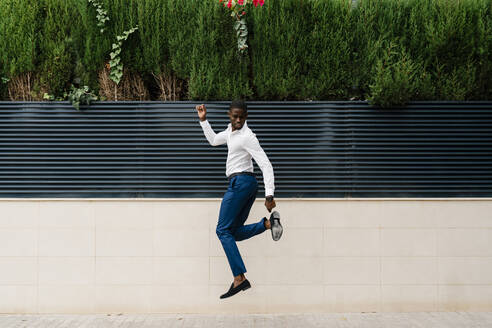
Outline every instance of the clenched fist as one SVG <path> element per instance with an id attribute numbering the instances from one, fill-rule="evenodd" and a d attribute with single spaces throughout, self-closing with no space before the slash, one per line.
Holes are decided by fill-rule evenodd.
<path id="1" fill-rule="evenodd" d="M 200 104 L 202 105 L 196 105 L 196 108 L 200 121 L 205 121 L 206 119 L 206 109 L 204 104 Z"/>
<path id="2" fill-rule="evenodd" d="M 267 198 L 265 201 L 265 206 L 270 213 L 272 209 L 276 207 L 275 199 L 274 201 L 273 199 L 269 201 Z"/>

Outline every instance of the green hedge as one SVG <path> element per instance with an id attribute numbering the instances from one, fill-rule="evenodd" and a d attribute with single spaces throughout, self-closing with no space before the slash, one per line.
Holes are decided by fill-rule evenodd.
<path id="1" fill-rule="evenodd" d="M 247 55 L 242 57 L 237 56 L 234 22 L 227 9 L 214 0 L 100 0 L 109 16 L 105 32 L 100 34 L 94 7 L 85 0 L 0 0 L 0 77 L 12 79 L 28 71 L 37 77 L 35 89 L 46 90 L 59 97 L 71 84 L 78 81 L 98 91 L 98 74 L 108 62 L 112 44 L 121 33 L 138 24 L 139 28 L 123 45 L 122 60 L 129 72 L 138 73 L 151 93 L 151 99 L 156 99 L 157 86 L 153 75 L 165 72 L 172 73 L 185 82 L 186 92 L 182 99 L 225 100 L 241 97 L 262 100 L 335 100 L 360 99 L 384 106 L 403 104 L 410 100 L 479 100 L 492 99 L 492 0 L 320 0 L 266 0 L 263 7 L 251 8 L 246 15 L 249 30 Z M 6 84 L 0 80 L 0 99 L 7 99 Z"/>
<path id="2" fill-rule="evenodd" d="M 5 98 L 7 85 L 3 80 L 9 77 L 36 70 L 36 66 L 39 62 L 36 61 L 37 51 L 39 39 L 37 32 L 40 28 L 40 21 L 35 18 L 39 16 L 39 6 L 36 1 L 26 0 L 0 0 L 0 97 Z"/>

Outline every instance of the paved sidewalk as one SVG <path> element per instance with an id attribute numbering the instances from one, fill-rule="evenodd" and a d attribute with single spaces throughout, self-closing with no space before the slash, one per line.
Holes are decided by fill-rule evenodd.
<path id="1" fill-rule="evenodd" d="M 492 328 L 492 312 L 411 312 L 409 313 L 331 313 L 323 314 L 319 313 L 303 314 L 268 314 L 232 315 L 228 314 L 220 315 L 186 314 L 119 314 L 75 315 L 58 314 L 36 315 L 18 315 L 0 314 L 0 328 L 123 328 L 200 327 L 227 327 L 238 328 L 267 327 L 290 328 L 328 327 L 343 328 L 349 327 L 366 328 L 397 328 L 401 327 L 424 328 L 456 327 L 465 328 Z"/>

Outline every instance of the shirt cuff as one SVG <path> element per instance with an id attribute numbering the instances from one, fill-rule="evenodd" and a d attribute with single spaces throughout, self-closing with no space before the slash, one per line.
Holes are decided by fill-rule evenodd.
<path id="1" fill-rule="evenodd" d="M 274 196 L 274 190 L 272 189 L 265 189 L 265 197 L 270 195 L 273 196 Z"/>
<path id="2" fill-rule="evenodd" d="M 199 121 L 200 125 L 203 127 L 208 125 L 209 124 L 208 120 L 203 120 L 205 121 Z"/>

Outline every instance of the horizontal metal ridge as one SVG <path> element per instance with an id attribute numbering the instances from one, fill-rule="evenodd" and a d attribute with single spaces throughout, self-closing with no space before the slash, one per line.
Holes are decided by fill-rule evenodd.
<path id="1" fill-rule="evenodd" d="M 248 126 L 253 130 L 274 167 L 275 177 L 275 196 L 283 197 L 492 197 L 492 101 L 411 101 L 407 106 L 385 109 L 374 107 L 363 101 L 248 101 Z M 205 138 L 194 106 L 205 102 L 208 112 L 208 119 L 216 133 L 228 126 L 227 112 L 230 101 L 135 102 L 96 102 L 77 111 L 66 102 L 0 102 L 0 197 L 215 197 L 222 197 L 228 184 L 225 174 L 227 146 L 211 147 Z M 255 164 L 255 173 L 263 194 L 263 175 Z"/>

